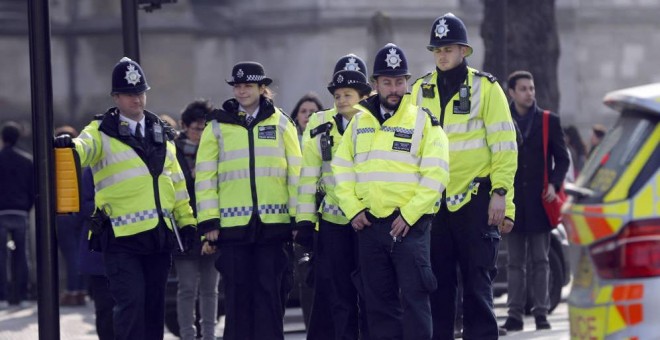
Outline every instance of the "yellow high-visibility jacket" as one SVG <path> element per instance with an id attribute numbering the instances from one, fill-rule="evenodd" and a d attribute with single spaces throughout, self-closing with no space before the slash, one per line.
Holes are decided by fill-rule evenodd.
<path id="1" fill-rule="evenodd" d="M 436 213 L 439 206 L 438 202 L 449 181 L 448 146 L 447 137 L 434 119 L 412 104 L 411 95 L 405 94 L 396 113 L 381 125 L 380 108 L 377 94 L 358 104 L 360 110 L 352 120 L 343 136 L 331 165 L 336 183 L 335 191 L 340 207 L 350 220 L 367 208 L 374 217 L 383 218 L 389 216 L 397 209 L 408 225 L 413 226 L 422 216 Z"/>
<path id="2" fill-rule="evenodd" d="M 271 101 L 262 97 L 258 114 L 250 127 L 246 128 L 244 114 L 238 112 L 238 104 L 234 98 L 223 103 L 223 109 L 214 111 L 215 118 L 209 122 L 203 132 L 197 154 L 195 188 L 199 229 L 203 233 L 220 228 L 220 242 L 253 242 L 257 236 L 267 239 L 290 237 L 292 221 L 295 217 L 298 179 L 300 173 L 301 153 L 296 128 L 290 118 L 279 109 L 273 106 Z M 258 220 L 264 224 L 263 230 L 257 232 Z"/>
<path id="3" fill-rule="evenodd" d="M 323 135 L 327 135 L 332 142 L 331 155 L 335 154 L 343 134 L 342 117 L 335 108 L 318 112 L 311 115 L 302 141 L 303 157 L 301 173 L 298 190 L 298 205 L 296 219 L 298 223 L 306 221 L 313 223 L 318 222 L 318 212 L 323 219 L 329 222 L 342 225 L 350 223 L 339 207 L 338 201 L 335 192 L 335 182 L 332 172 L 330 161 L 322 160 L 321 139 Z M 317 189 L 326 194 L 320 206 L 316 206 L 316 195 Z"/>
<path id="4" fill-rule="evenodd" d="M 459 97 L 457 92 L 445 108 L 441 108 L 437 84 L 437 70 L 418 79 L 412 87 L 412 97 L 416 99 L 416 104 L 430 111 L 438 119 L 449 139 L 450 181 L 446 194 L 446 203 L 450 211 L 456 211 L 469 202 L 472 194 L 477 193 L 479 182 L 474 182 L 476 178 L 490 178 L 492 188 L 503 188 L 507 190 L 505 216 L 513 220 L 515 213 L 513 182 L 517 168 L 517 149 L 515 129 L 504 92 L 492 76 L 468 67 L 467 83 L 470 88 L 470 112 L 464 114 L 454 113 L 454 100 L 458 101 Z"/>
<path id="5" fill-rule="evenodd" d="M 192 210 L 189 204 L 189 199 L 183 174 L 177 159 L 175 146 L 165 132 L 165 127 L 157 116 L 145 110 L 145 124 L 154 124 L 160 126 L 163 139 L 161 143 L 153 143 L 154 147 L 146 149 L 132 137 L 127 125 L 120 121 L 118 111 L 112 108 L 101 119 L 91 122 L 81 133 L 79 137 L 73 139 L 82 167 L 91 166 L 95 188 L 95 205 L 109 215 L 115 237 L 127 237 L 151 230 L 158 225 L 159 217 L 163 219 L 168 228 L 172 229 L 172 216 L 178 227 L 196 225 Z M 149 134 L 143 138 L 153 138 Z"/>

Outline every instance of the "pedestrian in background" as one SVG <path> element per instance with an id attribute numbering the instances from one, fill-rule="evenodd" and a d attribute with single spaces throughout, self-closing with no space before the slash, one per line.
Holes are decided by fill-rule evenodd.
<path id="1" fill-rule="evenodd" d="M 13 241 L 15 247 L 12 252 L 13 277 L 16 289 L 16 303 L 21 307 L 25 306 L 28 287 L 28 266 L 27 257 L 28 245 L 27 240 L 29 211 L 34 207 L 34 178 L 32 158 L 29 154 L 15 147 L 21 135 L 22 127 L 15 122 L 9 121 L 3 125 L 1 133 L 3 145 L 0 151 L 0 309 L 6 309 L 9 305 L 9 288 L 7 275 L 8 235 Z"/>
<path id="2" fill-rule="evenodd" d="M 336 182 L 335 195 L 340 208 L 358 235 L 359 268 L 358 289 L 365 298 L 369 335 L 373 339 L 396 339 L 419 340 L 430 339 L 433 332 L 429 294 L 436 289 L 437 283 L 430 266 L 430 236 L 432 216 L 437 210 L 437 203 L 448 181 L 448 141 L 437 121 L 413 104 L 414 100 L 407 93 L 407 81 L 410 76 L 406 58 L 402 50 L 394 44 L 386 44 L 375 56 L 372 76 L 377 93 L 360 103 L 360 112 L 353 117 L 344 134 L 332 161 L 333 174 Z"/>
<path id="3" fill-rule="evenodd" d="M 518 152 L 518 168 L 514 183 L 515 191 L 514 202 L 516 206 L 516 226 L 507 238 L 508 260 L 507 272 L 508 294 L 507 302 L 508 318 L 502 327 L 509 331 L 520 331 L 523 327 L 524 308 L 528 296 L 532 299 L 532 315 L 534 316 L 537 330 L 551 329 L 547 317 L 550 304 L 548 289 L 549 279 L 549 266 L 550 234 L 552 229 L 541 200 L 553 201 L 563 182 L 570 163 L 559 118 L 556 113 L 551 113 L 540 108 L 536 105 L 534 79 L 529 71 L 517 71 L 508 76 L 508 93 L 511 99 L 510 111 L 522 134 L 522 142 Z M 549 115 L 547 159 L 544 159 L 543 132 L 543 122 L 545 114 Z M 531 296 L 528 293 L 526 270 L 531 261 Z M 548 186 L 544 187 L 544 171 L 548 174 Z"/>
<path id="4" fill-rule="evenodd" d="M 310 324 L 307 335 L 308 339 L 368 339 L 365 317 L 364 302 L 361 318 L 358 317 L 358 295 L 351 276 L 357 269 L 357 237 L 347 218 L 341 210 L 335 192 L 335 182 L 330 164 L 348 124 L 358 110 L 355 106 L 370 94 L 371 88 L 364 73 L 356 70 L 345 70 L 345 63 L 362 64 L 362 71 L 367 72 L 364 63 L 359 57 L 352 55 L 340 58 L 327 90 L 335 97 L 334 108 L 318 112 L 311 117 L 303 136 L 303 160 L 298 191 L 297 226 L 296 241 L 310 248 L 318 222 L 317 242 L 314 247 L 314 299 Z"/>
<path id="5" fill-rule="evenodd" d="M 58 214 L 56 217 L 57 242 L 65 262 L 64 266 L 66 270 L 66 289 L 60 294 L 60 306 L 81 306 L 86 304 L 86 281 L 84 276 L 80 273 L 80 269 L 78 253 L 78 247 L 80 240 L 84 216 L 79 213 L 74 213 L 70 214 Z M 78 133 L 76 129 L 67 125 L 58 127 L 54 130 L 55 136 L 69 135 L 72 138 L 78 137 Z"/>
<path id="6" fill-rule="evenodd" d="M 197 339 L 197 334 L 201 334 L 203 340 L 215 340 L 215 328 L 217 321 L 218 287 L 219 273 L 215 269 L 214 264 L 217 257 L 215 247 L 211 246 L 206 241 L 203 246 L 200 236 L 192 244 L 191 250 L 187 253 L 174 252 L 173 257 L 178 279 L 177 302 L 177 316 L 180 329 L 180 337 L 185 340 Z M 195 161 L 202 133 L 204 129 L 207 117 L 213 109 L 207 100 L 196 100 L 186 106 L 181 115 L 181 123 L 182 131 L 175 140 L 177 152 L 177 158 L 182 169 L 194 214 L 196 217 L 195 185 Z M 199 304 L 199 315 L 201 330 L 195 329 L 196 307 L 197 300 Z"/>
<path id="7" fill-rule="evenodd" d="M 511 231 L 515 215 L 513 200 L 513 182 L 517 164 L 516 132 L 504 93 L 494 77 L 487 73 L 468 67 L 466 58 L 474 52 L 467 40 L 467 31 L 463 22 L 450 12 L 435 20 L 431 28 L 428 50 L 434 55 L 436 70 L 416 80 L 411 93 L 419 105 L 432 113 L 447 134 L 449 141 L 450 183 L 442 197 L 440 209 L 434 220 L 431 236 L 431 255 L 433 270 L 439 282 L 437 291 L 432 294 L 433 324 L 433 339 L 451 339 L 454 335 L 455 310 L 458 264 L 463 284 L 463 336 L 470 339 L 498 339 L 499 331 L 493 308 L 492 284 L 497 272 L 496 262 L 501 232 Z"/>
<path id="8" fill-rule="evenodd" d="M 259 339 L 283 339 L 283 315 L 282 280 L 288 260 L 283 245 L 292 238 L 292 223 L 296 213 L 297 184 L 300 173 L 301 152 L 296 128 L 292 120 L 274 105 L 268 85 L 273 81 L 266 76 L 263 65 L 255 62 L 239 62 L 232 68 L 231 79 L 226 81 L 233 89 L 233 98 L 226 100 L 220 109 L 214 110 L 201 138 L 197 156 L 195 185 L 199 228 L 209 241 L 218 243 L 220 252 L 216 266 L 222 276 L 225 290 L 225 326 L 223 338 L 228 340 Z"/>
<path id="9" fill-rule="evenodd" d="M 302 140 L 302 135 L 306 128 L 312 114 L 319 111 L 323 110 L 322 104 L 318 96 L 314 93 L 309 93 L 302 96 L 296 104 L 291 114 L 291 117 L 296 125 L 298 133 Z"/>
<path id="10" fill-rule="evenodd" d="M 95 202 L 98 225 L 94 232 L 100 241 L 100 248 L 103 252 L 105 269 L 109 282 L 109 289 L 116 303 L 114 310 L 114 330 L 116 339 L 162 339 L 164 334 L 164 318 L 165 290 L 171 262 L 171 251 L 176 243 L 174 229 L 178 228 L 185 249 L 196 236 L 195 220 L 191 209 L 183 175 L 176 157 L 176 150 L 167 126 L 154 114 L 145 110 L 147 85 L 146 77 L 140 65 L 125 56 L 115 66 L 112 73 L 112 97 L 116 105 L 100 115 L 84 129 L 78 139 L 65 135 L 57 137 L 53 143 L 56 148 L 75 148 L 82 167 L 91 166 L 95 185 Z"/>

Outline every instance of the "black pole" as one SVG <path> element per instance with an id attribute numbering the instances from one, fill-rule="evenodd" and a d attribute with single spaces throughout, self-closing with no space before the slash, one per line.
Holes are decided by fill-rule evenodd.
<path id="1" fill-rule="evenodd" d="M 138 16 L 138 11 L 137 0 L 122 0 L 122 27 L 123 39 L 124 55 L 139 63 L 140 62 L 139 41 Z"/>
<path id="2" fill-rule="evenodd" d="M 29 22 L 30 69 L 31 79 L 31 93 L 35 188 L 36 222 L 37 281 L 38 295 L 38 331 L 40 340 L 53 339 L 60 340 L 59 310 L 57 270 L 58 260 L 54 228 L 55 224 L 55 205 L 53 185 L 54 181 L 54 170 L 52 141 L 53 131 L 51 60 L 49 8 L 48 0 L 29 0 L 28 18 Z"/>

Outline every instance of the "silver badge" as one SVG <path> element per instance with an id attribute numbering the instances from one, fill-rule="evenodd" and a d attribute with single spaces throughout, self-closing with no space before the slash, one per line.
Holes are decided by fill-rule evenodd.
<path id="1" fill-rule="evenodd" d="M 401 61 L 402 61 L 395 48 L 391 48 L 389 51 L 389 54 L 386 55 L 386 59 L 385 60 L 387 64 L 387 66 L 392 68 L 395 69 L 400 66 Z"/>
<path id="2" fill-rule="evenodd" d="M 344 70 L 356 71 L 360 71 L 359 63 L 358 65 L 356 62 L 356 58 L 352 57 L 351 57 L 347 60 L 349 60 L 345 65 Z"/>
<path id="3" fill-rule="evenodd" d="M 127 68 L 127 71 L 124 78 L 127 82 L 127 83 L 131 84 L 135 86 L 140 82 L 141 76 L 138 71 L 133 64 L 129 64 Z"/>
<path id="4" fill-rule="evenodd" d="M 449 28 L 447 24 L 445 19 L 443 17 L 438 23 L 435 28 L 435 36 L 441 39 L 444 37 L 446 37 L 449 31 Z"/>
<path id="5" fill-rule="evenodd" d="M 342 75 L 339 75 L 337 78 L 337 82 L 340 83 L 342 83 L 344 79 Z"/>
<path id="6" fill-rule="evenodd" d="M 244 75 L 244 73 L 242 69 L 239 69 L 237 72 L 236 76 L 239 78 L 242 78 Z"/>

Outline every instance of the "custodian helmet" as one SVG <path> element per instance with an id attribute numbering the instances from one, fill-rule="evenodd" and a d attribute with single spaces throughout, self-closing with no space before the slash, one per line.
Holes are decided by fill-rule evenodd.
<path id="1" fill-rule="evenodd" d="M 379 76 L 409 76 L 411 75 L 408 70 L 407 60 L 405 55 L 399 47 L 392 43 L 388 43 L 382 48 L 378 52 L 375 57 L 372 78 L 376 78 Z"/>
<path id="2" fill-rule="evenodd" d="M 142 69 L 138 63 L 124 56 L 115 66 L 112 73 L 112 94 L 117 94 L 121 93 L 128 94 L 138 94 L 146 91 L 150 89 L 149 85 L 147 83 L 146 77 Z"/>
<path id="3" fill-rule="evenodd" d="M 469 48 L 468 56 L 472 54 L 472 47 L 468 44 L 467 37 L 467 30 L 462 20 L 457 17 L 452 13 L 447 13 L 435 20 L 431 29 L 429 45 L 426 47 L 432 52 L 434 48 L 449 45 L 456 44 L 465 46 Z"/>

